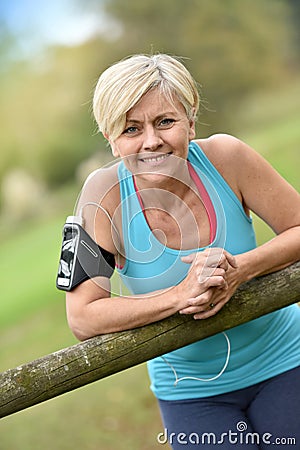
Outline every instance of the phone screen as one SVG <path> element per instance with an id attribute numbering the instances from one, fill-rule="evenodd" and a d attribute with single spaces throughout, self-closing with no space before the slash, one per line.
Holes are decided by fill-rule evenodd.
<path id="1" fill-rule="evenodd" d="M 64 287 L 70 286 L 72 280 L 73 274 L 73 267 L 78 246 L 79 234 L 77 228 L 71 226 L 65 225 L 63 233 L 63 239 L 58 271 L 57 280 L 57 285 Z"/>

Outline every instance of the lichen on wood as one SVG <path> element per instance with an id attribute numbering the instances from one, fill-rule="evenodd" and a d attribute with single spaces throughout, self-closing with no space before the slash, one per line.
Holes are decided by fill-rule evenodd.
<path id="1" fill-rule="evenodd" d="M 10 369 L 0 374 L 0 417 L 6 416 L 121 371 L 168 352 L 208 337 L 300 301 L 300 261 L 282 270 L 250 281 L 240 286 L 234 295 L 218 314 L 206 320 L 196 321 L 193 317 L 177 314 L 161 321 L 139 328 L 95 337 L 45 356 L 16 368 Z"/>

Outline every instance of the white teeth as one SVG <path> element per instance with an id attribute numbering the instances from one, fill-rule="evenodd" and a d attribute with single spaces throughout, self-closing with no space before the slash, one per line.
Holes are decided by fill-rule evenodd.
<path id="1" fill-rule="evenodd" d="M 158 162 L 164 159 L 168 156 L 166 153 L 165 155 L 161 155 L 156 157 L 144 158 L 143 157 L 143 161 L 150 162 Z"/>

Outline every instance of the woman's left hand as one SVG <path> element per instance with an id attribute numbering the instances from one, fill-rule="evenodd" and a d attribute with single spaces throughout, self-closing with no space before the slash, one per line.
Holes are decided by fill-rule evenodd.
<path id="1" fill-rule="evenodd" d="M 205 319 L 210 317 L 214 315 L 221 310 L 224 305 L 228 302 L 233 295 L 236 290 L 242 282 L 240 279 L 238 267 L 233 267 L 229 265 L 225 275 L 226 279 L 226 286 L 222 287 L 214 287 L 210 288 L 204 293 L 195 298 L 191 298 L 188 302 L 190 306 L 187 307 L 180 311 L 181 314 L 194 314 L 194 319 Z"/>

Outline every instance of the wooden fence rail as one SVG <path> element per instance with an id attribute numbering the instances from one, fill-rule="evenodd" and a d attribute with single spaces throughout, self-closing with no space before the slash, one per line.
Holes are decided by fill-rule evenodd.
<path id="1" fill-rule="evenodd" d="M 98 336 L 45 356 L 36 360 L 6 371 L 0 374 L 0 417 L 6 416 L 121 371 L 168 352 L 213 335 L 261 316 L 300 301 L 300 261 L 281 271 L 258 278 L 244 284 L 240 287 L 227 305 L 214 317 L 201 321 L 195 321 L 191 316 L 175 315 L 161 321 L 142 327 L 127 331 Z"/>

